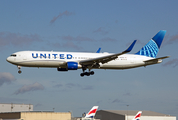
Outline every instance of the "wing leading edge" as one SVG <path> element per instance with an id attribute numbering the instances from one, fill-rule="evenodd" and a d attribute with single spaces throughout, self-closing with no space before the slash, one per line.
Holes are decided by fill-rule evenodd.
<path id="1" fill-rule="evenodd" d="M 83 60 L 79 62 L 82 66 L 86 66 L 90 65 L 93 66 L 91 65 L 102 63 L 103 64 L 113 60 L 117 58 L 119 58 L 117 57 L 123 54 L 125 54 L 131 51 L 135 44 L 137 40 L 134 40 L 132 44 L 124 51 L 123 52 L 110 55 L 108 55 L 101 57 L 96 58 L 87 60 Z"/>

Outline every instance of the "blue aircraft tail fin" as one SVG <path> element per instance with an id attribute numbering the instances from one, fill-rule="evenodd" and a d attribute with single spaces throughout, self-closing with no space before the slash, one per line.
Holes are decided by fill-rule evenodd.
<path id="1" fill-rule="evenodd" d="M 164 37 L 166 33 L 166 31 L 165 30 L 161 30 L 147 43 L 144 47 L 143 46 L 141 50 L 136 53 L 136 54 L 150 57 L 156 58 L 158 52 Z"/>

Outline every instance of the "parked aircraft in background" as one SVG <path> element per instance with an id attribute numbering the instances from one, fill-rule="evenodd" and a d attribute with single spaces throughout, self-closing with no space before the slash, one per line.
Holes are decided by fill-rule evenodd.
<path id="1" fill-rule="evenodd" d="M 93 106 L 91 110 L 81 119 L 84 120 L 91 120 L 89 119 L 85 119 L 88 118 L 94 118 L 95 115 L 97 111 L 98 107 L 99 106 Z"/>
<path id="2" fill-rule="evenodd" d="M 139 111 L 136 115 L 132 120 L 140 120 L 140 119 L 142 112 L 143 111 Z"/>
<path id="3" fill-rule="evenodd" d="M 124 51 L 120 53 L 100 53 L 100 47 L 96 53 L 78 52 L 65 52 L 43 51 L 22 51 L 14 53 L 7 58 L 6 60 L 10 63 L 17 65 L 18 69 L 19 69 L 18 73 L 21 73 L 21 66 L 26 67 L 44 67 L 57 68 L 58 71 L 64 71 L 82 69 L 83 71 L 80 75 L 82 76 L 87 75 L 87 76 L 95 74 L 93 73 L 95 72 L 90 70 L 95 69 L 128 69 L 133 68 L 150 65 L 160 63 L 163 61 L 161 60 L 170 57 L 168 56 L 157 58 L 156 57 L 162 42 L 166 32 L 165 30 L 160 30 L 141 50 L 134 54 L 125 54 L 131 51 L 136 42 L 136 40 Z M 88 69 L 88 73 L 84 71 Z"/>

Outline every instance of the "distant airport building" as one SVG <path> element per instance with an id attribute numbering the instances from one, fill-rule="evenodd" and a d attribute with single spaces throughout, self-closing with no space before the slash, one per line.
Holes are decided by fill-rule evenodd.
<path id="1" fill-rule="evenodd" d="M 101 110 L 97 111 L 97 112 L 95 116 L 96 119 L 105 120 L 132 120 L 137 113 L 139 111 L 133 111 L 127 110 L 129 111 L 115 110 Z M 141 120 L 176 120 L 176 116 L 172 116 L 168 115 L 155 112 L 149 111 L 142 111 L 142 113 L 140 119 Z"/>
<path id="2" fill-rule="evenodd" d="M 99 120 L 101 119 L 89 118 L 85 118 L 79 117 L 75 117 L 70 120 Z"/>
<path id="3" fill-rule="evenodd" d="M 33 111 L 35 112 L 18 112 L 0 113 L 0 120 L 71 120 L 71 113 L 69 112 L 37 112 Z"/>
<path id="4" fill-rule="evenodd" d="M 31 104 L 16 104 L 10 103 L 12 104 L 0 104 L 0 112 L 15 112 L 28 111 L 33 111 L 33 105 Z"/>

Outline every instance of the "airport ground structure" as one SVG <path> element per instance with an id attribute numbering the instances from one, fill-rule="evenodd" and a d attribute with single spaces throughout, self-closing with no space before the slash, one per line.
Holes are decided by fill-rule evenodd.
<path id="1" fill-rule="evenodd" d="M 72 113 L 70 112 L 63 112 L 45 111 L 33 111 L 33 105 L 31 104 L 14 104 L 10 103 L 12 104 L 0 104 L 0 120 L 132 120 L 138 111 L 138 110 L 131 111 L 129 110 L 124 110 L 126 111 L 120 110 L 101 110 L 97 111 L 95 117 L 93 118 L 86 118 L 78 117 L 72 118 Z M 176 120 L 176 116 L 172 116 L 164 114 L 151 111 L 142 111 L 141 117 L 140 120 Z"/>
<path id="2" fill-rule="evenodd" d="M 16 104 L 12 103 L 8 104 L 4 104 L 0 103 L 0 112 L 15 112 L 28 111 L 33 111 L 33 105 L 31 104 Z"/>
<path id="3" fill-rule="evenodd" d="M 97 111 L 97 112 L 95 116 L 96 119 L 105 120 L 132 120 L 136 114 L 137 114 L 138 110 L 132 110 L 134 111 L 126 110 L 127 111 L 121 110 L 101 110 Z M 142 111 L 142 113 L 140 119 L 141 120 L 176 120 L 176 116 L 172 116 L 164 114 L 151 111 Z"/>
<path id="4" fill-rule="evenodd" d="M 0 113 L 0 120 L 71 120 L 71 113 L 69 112 L 39 112 L 32 111 L 28 112 L 12 112 Z"/>

